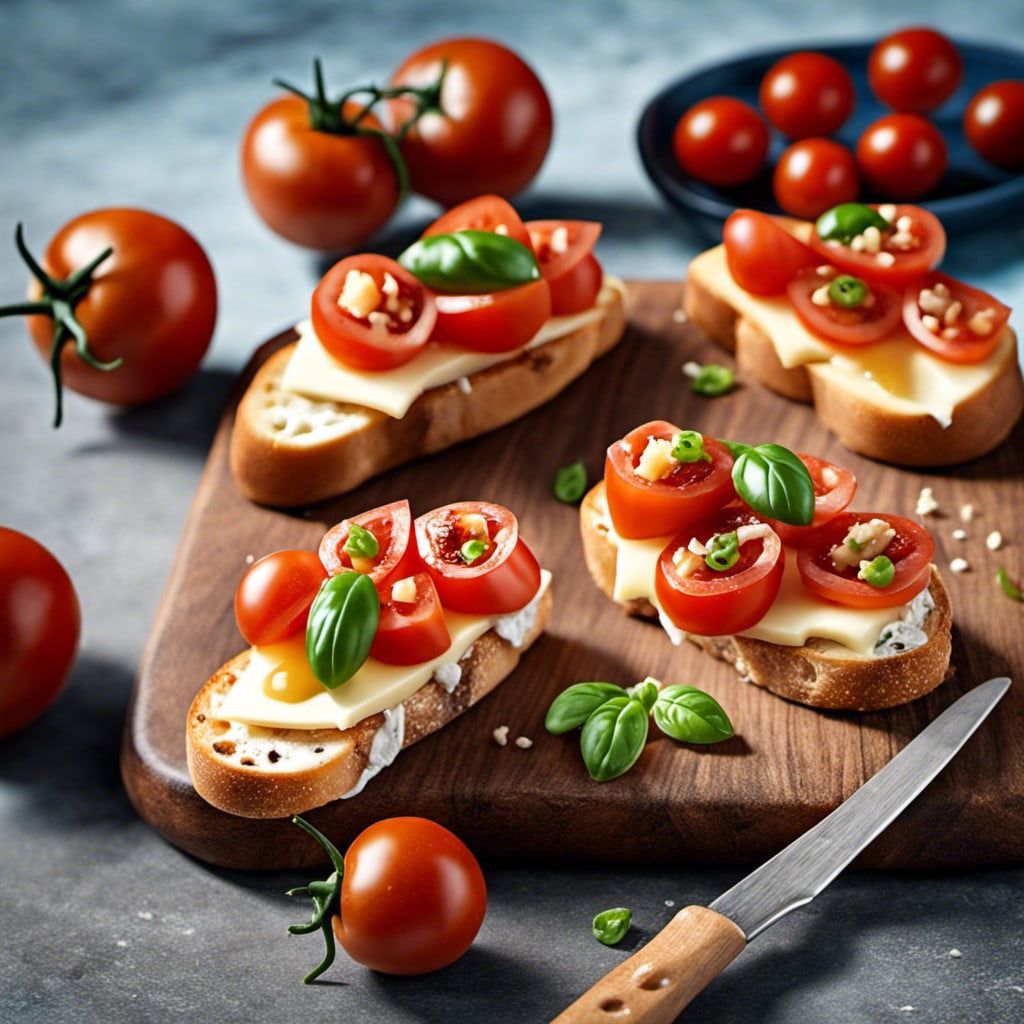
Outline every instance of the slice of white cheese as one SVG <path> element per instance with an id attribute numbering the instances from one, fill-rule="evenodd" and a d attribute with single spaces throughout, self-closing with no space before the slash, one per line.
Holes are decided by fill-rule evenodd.
<path id="1" fill-rule="evenodd" d="M 360 405 L 380 411 L 394 418 L 402 418 L 419 395 L 431 388 L 463 379 L 499 363 L 518 356 L 522 350 L 496 354 L 471 352 L 441 340 L 431 342 L 410 362 L 391 370 L 372 372 L 353 369 L 332 356 L 319 342 L 310 322 L 306 320 L 295 326 L 299 339 L 282 377 L 282 389 L 312 398 Z M 580 313 L 550 318 L 525 347 L 535 347 L 564 336 L 601 318 L 603 307 L 609 302 L 613 291 L 624 291 L 624 285 L 614 277 L 606 276 L 596 305 Z"/>
<path id="2" fill-rule="evenodd" d="M 886 403 L 896 411 L 911 415 L 929 414 L 945 428 L 952 422 L 953 410 L 962 401 L 984 388 L 1016 343 L 1014 331 L 1005 327 L 992 357 L 978 364 L 958 364 L 943 360 L 916 343 L 901 324 L 886 340 L 863 346 L 845 346 L 828 343 L 807 331 L 796 317 L 787 297 L 758 297 L 746 291 L 735 282 L 727 267 L 724 244 L 698 255 L 691 265 L 690 274 L 717 298 L 732 307 L 769 337 L 785 369 L 811 364 L 809 369 L 863 395 L 872 404 Z"/>
<path id="3" fill-rule="evenodd" d="M 392 666 L 370 657 L 351 679 L 332 690 L 325 688 L 313 674 L 306 656 L 304 633 L 279 643 L 252 648 L 247 668 L 230 689 L 220 709 L 221 718 L 249 725 L 296 729 L 349 728 L 368 716 L 399 704 L 429 681 L 440 666 L 458 662 L 475 640 L 506 617 L 473 616 L 444 610 L 452 643 L 446 652 L 431 661 L 411 666 Z M 534 606 L 550 584 L 551 574 L 543 569 L 540 589 L 527 607 Z M 526 609 L 514 614 L 520 617 Z"/>

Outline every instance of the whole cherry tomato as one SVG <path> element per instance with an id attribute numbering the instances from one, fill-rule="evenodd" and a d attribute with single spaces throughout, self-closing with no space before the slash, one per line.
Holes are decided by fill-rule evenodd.
<path id="1" fill-rule="evenodd" d="M 398 975 L 422 974 L 448 966 L 464 954 L 478 933 L 486 912 L 487 892 L 483 875 L 475 856 L 457 836 L 436 822 L 421 817 L 393 817 L 372 824 L 354 839 L 344 857 L 324 836 L 301 818 L 292 819 L 324 846 L 335 869 L 326 881 L 289 891 L 289 895 L 311 895 L 317 906 L 311 922 L 289 928 L 294 935 L 329 929 L 352 959 L 379 972 Z M 334 960 L 333 938 L 329 938 L 325 960 L 304 979 L 307 983 L 320 975 Z"/>
<path id="2" fill-rule="evenodd" d="M 827 138 L 809 138 L 795 142 L 781 154 L 773 174 L 773 190 L 776 201 L 785 213 L 812 220 L 831 207 L 855 199 L 860 187 L 854 155 L 842 144 Z"/>
<path id="3" fill-rule="evenodd" d="M 730 96 L 714 96 L 694 104 L 679 119 L 673 132 L 673 150 L 681 169 L 692 177 L 712 185 L 730 187 L 753 179 L 763 167 L 770 142 L 768 128 L 756 110 L 747 103 Z"/>
<path id="4" fill-rule="evenodd" d="M 964 116 L 964 130 L 970 144 L 983 158 L 1000 167 L 1012 170 L 1024 169 L 1024 80 L 1002 80 L 988 85 L 979 90 L 970 101 Z"/>
<path id="5" fill-rule="evenodd" d="M 552 109 L 546 90 L 534 71 L 516 53 L 493 41 L 477 38 L 453 38 L 434 43 L 409 56 L 392 76 L 392 85 L 418 88 L 432 93 L 427 111 L 405 130 L 417 111 L 414 99 L 403 96 L 390 102 L 401 140 L 401 152 L 407 163 L 413 190 L 448 207 L 488 192 L 510 197 L 525 188 L 537 174 L 549 150 L 553 129 Z"/>
<path id="6" fill-rule="evenodd" d="M 66 683 L 77 651 L 80 633 L 80 608 L 74 587 L 66 571 L 47 549 L 29 536 L 9 528 L 0 527 L 0 736 L 11 734 L 34 722 L 54 701 Z"/>
<path id="7" fill-rule="evenodd" d="M 944 103 L 954 92 L 962 77 L 963 63 L 957 48 L 948 37 L 930 28 L 914 27 L 901 30 L 882 39 L 871 52 L 868 63 L 868 79 L 871 89 L 882 102 L 896 111 L 929 112 Z"/>
<path id="8" fill-rule="evenodd" d="M 258 215 L 275 233 L 298 245 L 326 252 L 358 247 L 375 233 L 393 214 L 399 199 L 399 181 L 394 164 L 379 136 L 381 124 L 371 113 L 361 117 L 364 107 L 351 100 L 341 109 L 326 98 L 320 66 L 315 64 L 316 92 L 311 96 L 296 94 L 279 97 L 260 110 L 246 128 L 241 150 L 241 170 L 246 191 Z"/>
<path id="9" fill-rule="evenodd" d="M 793 276 L 800 270 L 820 263 L 821 259 L 811 248 L 788 232 L 771 216 L 755 210 L 739 209 L 730 214 L 723 227 L 723 239 L 729 270 L 735 281 L 745 290 L 757 295 L 776 295 L 782 293 Z"/>
<path id="10" fill-rule="evenodd" d="M 945 172 L 947 164 L 947 147 L 942 134 L 926 117 L 911 113 L 894 113 L 875 121 L 864 130 L 857 143 L 856 158 L 859 171 L 867 183 L 884 198 L 902 200 L 914 199 L 926 194 L 936 186 Z"/>
<path id="11" fill-rule="evenodd" d="M 794 139 L 831 135 L 843 125 L 853 110 L 855 94 L 852 78 L 846 68 L 832 57 L 813 51 L 803 51 L 788 55 L 774 64 L 763 77 L 759 91 L 759 104 L 771 124 L 782 133 Z"/>
<path id="12" fill-rule="evenodd" d="M 248 643 L 258 645 L 275 643 L 304 630 L 309 610 L 327 573 L 316 553 L 300 549 L 289 549 L 271 553 L 256 561 L 244 574 L 236 590 L 234 605 L 237 625 Z"/>
<path id="13" fill-rule="evenodd" d="M 61 386 L 109 403 L 134 406 L 167 395 L 182 386 L 197 369 L 211 341 L 217 314 L 217 288 L 211 264 L 197 241 L 178 224 L 154 213 L 128 207 L 87 212 L 65 224 L 49 242 L 40 268 L 28 252 L 18 228 L 17 246 L 34 274 L 29 303 L 0 312 L 23 313 L 28 308 L 40 311 L 28 317 L 28 327 L 39 353 L 53 366 L 57 388 L 56 424 L 62 417 Z M 54 346 L 61 347 L 59 359 L 53 364 Z M 72 336 L 81 330 L 82 341 Z"/>

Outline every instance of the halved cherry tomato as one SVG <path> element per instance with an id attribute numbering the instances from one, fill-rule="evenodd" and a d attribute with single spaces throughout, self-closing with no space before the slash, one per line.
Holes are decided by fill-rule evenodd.
<path id="1" fill-rule="evenodd" d="M 820 263 L 820 257 L 807 245 L 795 237 L 770 216 L 755 210 L 741 209 L 735 211 L 726 219 L 723 230 L 726 259 L 730 272 L 738 284 L 747 291 L 759 295 L 775 295 L 784 292 L 789 281 L 799 270 Z"/>
<path id="2" fill-rule="evenodd" d="M 986 292 L 968 285 L 938 271 L 932 271 L 906 288 L 903 300 L 903 320 L 910 334 L 920 343 L 948 361 L 959 363 L 981 362 L 991 354 L 1012 310 Z"/>
<path id="3" fill-rule="evenodd" d="M 811 232 L 810 245 L 826 261 L 854 275 L 869 281 L 879 281 L 893 287 L 902 288 L 942 261 L 946 246 L 946 234 L 941 222 L 933 213 L 917 205 L 901 204 L 894 206 L 894 213 L 889 219 L 890 228 L 881 232 L 879 253 L 874 253 L 837 240 L 827 240 L 820 237 L 816 231 Z M 885 204 L 867 204 L 876 210 L 889 210 Z M 879 258 L 880 253 L 888 254 Z"/>
<path id="4" fill-rule="evenodd" d="M 237 624 L 247 642 L 254 645 L 275 643 L 304 630 L 309 610 L 327 573 L 316 554 L 305 550 L 280 550 L 259 559 L 246 571 L 236 590 L 234 605 Z"/>
<path id="5" fill-rule="evenodd" d="M 377 254 L 359 254 L 342 259 L 325 274 L 313 293 L 311 308 L 312 325 L 323 347 L 338 359 L 358 369 L 377 371 L 390 369 L 407 363 L 427 344 L 436 321 L 437 310 L 431 293 L 411 274 L 393 260 Z M 349 274 L 354 272 L 370 275 L 377 290 L 376 303 L 364 315 L 359 301 L 352 301 L 352 308 L 340 304 Z"/>
<path id="6" fill-rule="evenodd" d="M 603 225 L 595 222 L 544 220 L 527 222 L 526 228 L 541 271 L 551 290 L 552 315 L 566 315 L 582 311 L 594 305 L 603 279 L 603 271 L 592 251 Z"/>
<path id="7" fill-rule="evenodd" d="M 727 635 L 736 633 L 755 625 L 769 609 L 779 590 L 784 568 L 784 552 L 778 535 L 752 513 L 737 506 L 724 508 L 679 533 L 660 555 L 656 570 L 655 589 L 658 600 L 665 613 L 678 628 L 702 635 Z M 687 548 L 693 538 L 706 545 L 713 535 L 728 533 L 742 527 L 762 523 L 766 528 L 765 536 L 748 539 L 738 547 L 738 560 L 734 566 L 722 571 L 710 568 L 701 556 L 686 552 L 681 565 L 692 569 L 689 573 L 676 565 L 676 551 Z"/>
<path id="8" fill-rule="evenodd" d="M 513 513 L 503 506 L 488 502 L 466 501 L 446 505 L 418 517 L 415 522 L 415 532 L 421 558 L 444 606 L 454 611 L 486 615 L 506 614 L 523 608 L 536 594 L 540 584 L 540 568 L 533 553 L 519 535 L 518 523 Z M 483 549 L 475 558 L 465 545 L 479 540 Z"/>
<path id="9" fill-rule="evenodd" d="M 512 351 L 526 345 L 551 315 L 551 293 L 547 281 L 542 279 L 500 291 L 480 294 L 451 295 L 438 293 L 434 297 L 437 313 L 436 325 L 433 334 L 433 339 L 451 343 L 472 351 L 491 353 Z"/>
<path id="10" fill-rule="evenodd" d="M 451 640 L 441 603 L 431 577 L 422 572 L 410 577 L 392 577 L 391 584 L 382 586 L 379 624 L 370 651 L 370 655 L 387 664 L 400 665 L 419 664 L 436 658 L 449 648 Z M 411 601 L 394 598 L 395 584 L 403 585 L 409 579 L 414 593 Z"/>
<path id="11" fill-rule="evenodd" d="M 457 205 L 440 216 L 423 232 L 423 237 L 453 233 L 464 230 L 478 230 L 504 234 L 529 247 L 531 242 L 527 228 L 517 212 L 507 200 L 497 195 L 482 195 Z"/>
<path id="12" fill-rule="evenodd" d="M 733 459 L 727 448 L 718 441 L 705 436 L 703 440 L 705 454 L 710 455 L 710 461 L 679 462 L 665 478 L 650 481 L 635 471 L 651 438 L 672 441 L 682 431 L 666 421 L 652 421 L 634 429 L 607 449 L 604 478 L 609 512 L 616 532 L 623 537 L 633 539 L 671 535 L 705 517 L 735 496 L 731 474 Z"/>
<path id="13" fill-rule="evenodd" d="M 883 117 L 869 125 L 860 135 L 856 148 L 857 167 L 864 181 L 881 197 L 910 201 L 925 195 L 939 183 L 947 168 L 947 146 L 943 135 L 927 117 L 913 113 L 895 113 Z"/>
<path id="14" fill-rule="evenodd" d="M 934 552 L 934 540 L 925 528 L 912 520 L 891 514 L 864 512 L 844 512 L 829 521 L 801 546 L 798 552 L 798 567 L 804 586 L 822 598 L 851 607 L 868 608 L 894 607 L 907 603 L 928 585 Z M 877 587 L 857 578 L 858 564 L 838 571 L 832 560 L 832 551 L 842 543 L 853 526 L 874 519 L 883 519 L 897 532 L 883 553 L 894 565 L 895 577 L 887 587 Z"/>
<path id="15" fill-rule="evenodd" d="M 857 306 L 846 307 L 828 299 L 817 299 L 826 294 L 833 278 L 821 276 L 818 269 L 810 268 L 798 273 L 787 286 L 787 293 L 798 318 L 808 330 L 830 341 L 848 345 L 862 345 L 877 341 L 889 335 L 901 321 L 901 295 L 893 289 L 876 282 L 866 286 L 867 297 Z"/>
<path id="16" fill-rule="evenodd" d="M 416 545 L 412 543 L 413 533 L 413 520 L 408 500 L 402 499 L 343 520 L 327 531 L 321 541 L 318 552 L 320 560 L 328 575 L 335 575 L 353 568 L 366 573 L 379 588 L 388 582 L 412 575 L 423 570 Z M 378 545 L 378 553 L 367 563 L 357 559 L 355 563 L 345 548 L 350 536 L 352 523 L 372 533 Z"/>
<path id="17" fill-rule="evenodd" d="M 766 519 L 786 545 L 797 546 L 810 536 L 812 531 L 846 509 L 854 497 L 857 486 L 856 478 L 852 471 L 815 456 L 803 453 L 796 453 L 810 473 L 815 495 L 813 520 L 808 526 L 796 526 L 771 519 Z"/>

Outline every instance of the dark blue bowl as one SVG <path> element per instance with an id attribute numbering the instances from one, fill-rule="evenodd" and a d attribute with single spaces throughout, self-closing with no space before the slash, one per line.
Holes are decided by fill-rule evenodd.
<path id="1" fill-rule="evenodd" d="M 890 111 L 870 93 L 865 70 L 874 41 L 839 45 L 804 44 L 760 52 L 706 68 L 675 81 L 660 91 L 646 106 L 638 123 L 637 138 L 642 162 L 649 177 L 672 207 L 717 227 L 736 207 L 750 207 L 772 213 L 781 212 L 772 195 L 771 176 L 775 162 L 789 141 L 773 131 L 767 167 L 751 182 L 732 188 L 721 188 L 696 181 L 681 170 L 672 151 L 672 136 L 678 119 L 692 104 L 711 95 L 727 94 L 758 106 L 758 91 L 763 74 L 779 59 L 798 50 L 814 50 L 832 56 L 850 70 L 856 90 L 856 105 L 849 121 L 832 137 L 853 148 L 863 128 Z M 962 131 L 962 117 L 972 96 L 983 86 L 1000 79 L 1024 78 L 1024 54 L 1000 48 L 955 40 L 964 62 L 964 77 L 954 95 L 930 116 L 949 145 L 947 173 L 932 192 L 916 201 L 936 213 L 950 233 L 965 233 L 1007 218 L 1024 207 L 1024 176 L 991 166 L 970 147 Z M 862 194 L 863 201 L 884 201 L 887 197 Z"/>

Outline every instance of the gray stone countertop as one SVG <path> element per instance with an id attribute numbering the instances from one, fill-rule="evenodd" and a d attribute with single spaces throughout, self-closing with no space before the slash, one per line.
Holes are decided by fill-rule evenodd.
<path id="1" fill-rule="evenodd" d="M 534 64 L 554 100 L 557 129 L 549 160 L 521 202 L 527 212 L 562 209 L 606 222 L 601 251 L 607 267 L 625 278 L 678 278 L 705 240 L 696 227 L 667 209 L 643 172 L 634 143 L 635 124 L 645 101 L 666 83 L 697 67 L 761 47 L 873 38 L 902 25 L 928 21 L 966 39 L 1005 45 L 1024 42 L 1024 8 L 1015 0 L 835 4 L 597 0 L 567 3 L 382 0 L 377 4 L 211 0 L 5 0 L 0 7 L 0 231 L 21 220 L 36 251 L 73 214 L 106 205 L 153 208 L 185 224 L 203 243 L 217 270 L 221 307 L 215 339 L 201 371 L 176 397 L 136 411 L 117 411 L 69 394 L 64 428 L 52 432 L 47 374 L 18 321 L 0 320 L 0 522 L 31 534 L 56 552 L 76 583 L 85 615 L 81 650 L 67 691 L 39 723 L 0 743 L 0 1022 L 316 1021 L 491 1022 L 547 1020 L 624 956 L 590 937 L 592 914 L 612 904 L 632 907 L 635 925 L 624 952 L 638 948 L 683 904 L 709 902 L 743 872 L 719 867 L 650 868 L 488 863 L 489 913 L 474 947 L 456 966 L 418 979 L 381 977 L 343 958 L 321 985 L 298 984 L 317 950 L 284 932 L 302 913 L 282 892 L 301 880 L 290 873 L 243 874 L 209 868 L 167 844 L 135 815 L 119 781 L 118 750 L 129 693 L 227 389 L 255 346 L 294 321 L 321 269 L 315 257 L 276 238 L 255 218 L 240 187 L 237 152 L 244 123 L 273 95 L 272 76 L 306 82 L 312 55 L 323 55 L 332 84 L 381 79 L 424 42 L 461 33 L 501 38 Z M 692 1004 L 685 1020 L 739 1024 L 794 1022 L 1008 1022 L 1024 1020 L 1024 867 L 1011 866 L 952 873 L 846 873 L 822 896 L 763 935 Z M 976 234 L 956 265 L 1019 309 L 1024 307 L 1024 231 L 1019 219 Z M 25 275 L 12 246 L 0 250 L 0 302 L 24 295 Z M 425 223 L 435 208 L 412 199 L 382 237 L 385 246 Z"/>

